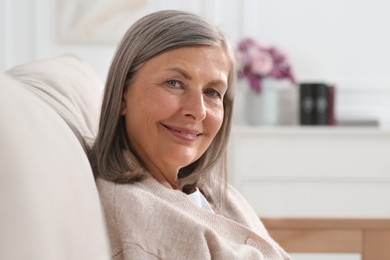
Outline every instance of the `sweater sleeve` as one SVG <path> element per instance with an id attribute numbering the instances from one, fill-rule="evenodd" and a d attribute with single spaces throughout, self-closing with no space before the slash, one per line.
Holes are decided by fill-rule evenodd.
<path id="1" fill-rule="evenodd" d="M 117 255 L 118 257 L 123 250 L 120 243 L 120 236 L 118 231 L 116 214 L 115 211 L 115 190 L 116 186 L 115 183 L 109 182 L 99 178 L 97 178 L 96 183 L 99 191 L 99 195 L 102 206 L 104 213 L 109 240 L 111 245 L 111 252 L 113 256 L 113 259 L 123 259 L 121 258 L 116 258 Z"/>
<path id="2" fill-rule="evenodd" d="M 273 245 L 278 251 L 281 256 L 285 259 L 292 259 L 279 244 L 271 237 L 260 219 L 258 215 L 245 198 L 236 189 L 229 185 L 229 190 L 228 194 L 229 198 L 229 205 L 227 205 L 229 210 L 229 217 L 246 226 L 252 230 L 256 232 L 263 237 L 268 241 L 273 244 Z"/>
<path id="3" fill-rule="evenodd" d="M 160 259 L 160 258 L 144 250 L 139 246 L 134 244 L 126 243 L 123 246 L 123 251 L 118 254 L 117 256 L 113 257 L 113 260 L 128 260 L 133 259 L 152 260 L 156 260 Z"/>

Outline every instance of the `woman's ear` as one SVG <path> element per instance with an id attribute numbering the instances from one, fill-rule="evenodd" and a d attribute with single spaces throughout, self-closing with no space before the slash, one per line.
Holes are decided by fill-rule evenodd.
<path id="1" fill-rule="evenodd" d="M 126 107 L 127 109 L 126 103 L 127 105 L 126 101 L 127 89 L 123 94 L 122 98 L 121 103 L 120 115 L 122 116 L 126 114 Z"/>

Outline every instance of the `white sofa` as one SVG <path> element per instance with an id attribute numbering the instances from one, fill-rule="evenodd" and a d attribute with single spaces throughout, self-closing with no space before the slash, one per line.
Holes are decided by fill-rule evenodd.
<path id="1" fill-rule="evenodd" d="M 0 259 L 35 259 L 44 260 L 79 259 L 88 260 L 109 259 L 109 246 L 97 192 L 89 163 L 84 150 L 85 140 L 94 136 L 97 127 L 99 107 L 103 86 L 99 76 L 83 61 L 71 54 L 57 57 L 18 66 L 0 74 Z"/>

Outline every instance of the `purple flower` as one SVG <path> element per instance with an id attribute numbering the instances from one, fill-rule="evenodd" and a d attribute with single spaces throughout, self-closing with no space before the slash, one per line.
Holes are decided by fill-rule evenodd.
<path id="1" fill-rule="evenodd" d="M 288 57 L 285 53 L 273 46 L 267 46 L 257 42 L 250 38 L 245 38 L 239 42 L 236 54 L 238 69 L 237 73 L 239 79 L 246 78 L 248 81 L 252 89 L 257 93 L 261 93 L 262 87 L 262 80 L 267 77 L 281 80 L 286 79 L 295 84 L 296 83 Z"/>

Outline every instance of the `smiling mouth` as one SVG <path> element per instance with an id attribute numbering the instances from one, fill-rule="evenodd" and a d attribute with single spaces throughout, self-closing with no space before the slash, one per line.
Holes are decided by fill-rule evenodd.
<path id="1" fill-rule="evenodd" d="M 178 135 L 183 137 L 186 139 L 194 140 L 195 139 L 202 134 L 197 131 L 193 130 L 185 129 L 180 128 L 172 127 L 162 124 L 163 126 L 172 132 L 176 135 Z"/>

